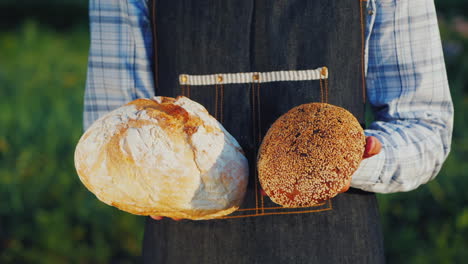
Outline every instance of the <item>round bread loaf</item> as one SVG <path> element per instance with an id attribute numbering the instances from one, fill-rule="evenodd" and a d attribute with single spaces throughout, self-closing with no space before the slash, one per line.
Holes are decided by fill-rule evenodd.
<path id="1" fill-rule="evenodd" d="M 365 147 L 365 138 L 364 131 L 355 117 L 349 112 L 343 108 L 324 103 L 310 103 L 295 107 L 276 120 L 269 129 L 263 140 L 259 150 L 257 167 L 261 186 L 272 201 L 285 207 L 304 207 L 316 205 L 335 196 L 344 188 L 359 165 L 362 159 Z"/>
<path id="2" fill-rule="evenodd" d="M 75 150 L 75 166 L 82 183 L 103 202 L 130 213 L 140 215 L 154 215 L 197 220 L 214 218 L 226 215 L 238 209 L 245 194 L 248 178 L 248 164 L 240 145 L 203 106 L 185 97 L 180 96 L 176 98 L 164 97 L 156 97 L 152 99 L 137 99 L 111 112 L 97 120 L 82 136 Z"/>

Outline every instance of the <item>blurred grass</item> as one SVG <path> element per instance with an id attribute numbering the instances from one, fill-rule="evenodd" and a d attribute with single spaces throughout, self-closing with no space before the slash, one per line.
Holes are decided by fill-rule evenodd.
<path id="1" fill-rule="evenodd" d="M 49 29 L 41 28 L 34 22 L 27 22 L 17 31 L 0 33 L 0 229 L 0 263 L 137 263 L 142 236 L 143 219 L 117 210 L 101 203 L 82 186 L 75 172 L 73 160 L 74 147 L 82 132 L 82 107 L 89 38 L 85 27 L 72 29 L 68 34 L 55 32 Z"/>
<path id="2" fill-rule="evenodd" d="M 121 212 L 100 202 L 81 185 L 74 169 L 73 160 L 74 147 L 82 132 L 82 106 L 89 38 L 86 26 L 76 26 L 58 31 L 53 27 L 45 26 L 40 22 L 29 21 L 14 29 L 0 32 L 0 263 L 139 263 L 143 225 L 143 218 Z M 388 263 L 464 263 L 468 256 L 468 195 L 465 190 L 468 186 L 468 161 L 468 137 L 463 137 L 468 130 L 466 115 L 468 108 L 468 40 L 453 30 L 447 21 L 441 20 L 441 32 L 445 43 L 447 68 L 455 107 L 455 129 L 451 154 L 437 179 L 413 192 L 378 196 L 380 201 Z M 444 7 L 451 10 L 448 4 L 458 2 L 450 0 Z"/>

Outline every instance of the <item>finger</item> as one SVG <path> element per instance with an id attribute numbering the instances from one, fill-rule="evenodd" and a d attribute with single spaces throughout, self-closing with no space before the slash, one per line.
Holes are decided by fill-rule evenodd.
<path id="1" fill-rule="evenodd" d="M 366 137 L 366 144 L 364 153 L 363 158 L 368 158 L 373 156 L 377 154 L 381 151 L 382 147 L 380 140 L 373 136 L 370 136 Z"/>
<path id="2" fill-rule="evenodd" d="M 152 219 L 157 220 L 161 220 L 165 217 L 159 216 L 150 216 Z"/>

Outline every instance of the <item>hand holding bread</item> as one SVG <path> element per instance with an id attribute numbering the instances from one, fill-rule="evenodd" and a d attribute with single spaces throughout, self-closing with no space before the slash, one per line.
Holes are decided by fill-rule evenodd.
<path id="1" fill-rule="evenodd" d="M 77 145 L 75 153 L 75 165 L 82 183 L 103 202 L 133 214 L 148 215 L 159 221 L 164 216 L 177 220 L 184 218 L 196 220 L 217 218 L 231 213 L 239 208 L 245 195 L 248 178 L 248 164 L 240 145 L 204 107 L 188 98 L 181 96 L 176 98 L 158 97 L 151 99 L 137 99 L 111 112 L 97 120 L 84 134 Z M 377 154 L 382 147 L 377 138 L 364 136 L 363 130 L 353 115 L 342 108 L 322 103 L 311 103 L 295 107 L 279 118 L 267 132 L 259 150 L 257 166 L 261 185 L 273 201 L 286 207 L 312 206 L 348 190 L 351 177 L 362 159 Z"/>
<path id="2" fill-rule="evenodd" d="M 265 192 L 275 203 L 288 207 L 302 207 L 313 206 L 331 198 L 348 189 L 352 175 L 358 167 L 361 160 L 365 157 L 380 152 L 380 142 L 374 137 L 366 139 L 362 128 L 354 116 L 343 108 L 323 103 L 310 103 L 295 107 L 276 120 L 265 136 L 259 151 L 257 166 L 261 185 Z"/>

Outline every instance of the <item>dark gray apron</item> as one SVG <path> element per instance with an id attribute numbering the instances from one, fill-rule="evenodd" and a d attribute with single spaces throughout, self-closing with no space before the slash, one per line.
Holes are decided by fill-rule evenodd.
<path id="1" fill-rule="evenodd" d="M 383 244 L 376 195 L 353 189 L 315 207 L 286 209 L 271 202 L 268 197 L 261 196 L 255 168 L 257 151 L 262 138 L 272 123 L 281 115 L 293 107 L 303 103 L 323 101 L 328 97 L 328 102 L 349 109 L 363 124 L 364 120 L 364 87 L 363 56 L 364 21 L 363 2 L 358 0 L 208 0 L 160 1 L 154 0 L 150 9 L 152 20 L 154 47 L 155 95 L 175 97 L 182 94 L 200 103 L 208 109 L 239 142 L 249 159 L 250 173 L 248 191 L 241 209 L 222 219 L 202 221 L 183 220 L 178 222 L 168 219 L 157 221 L 148 218 L 145 228 L 143 258 L 146 263 L 383 263 Z M 266 82 L 260 82 L 254 72 L 293 71 L 319 68 L 324 66 L 329 69 L 328 81 L 313 80 Z M 217 84 L 201 85 L 184 85 L 180 78 L 185 75 L 220 75 Z M 252 83 L 223 83 L 223 76 L 230 73 L 252 73 Z M 324 88 L 328 87 L 328 96 L 324 96 Z"/>

